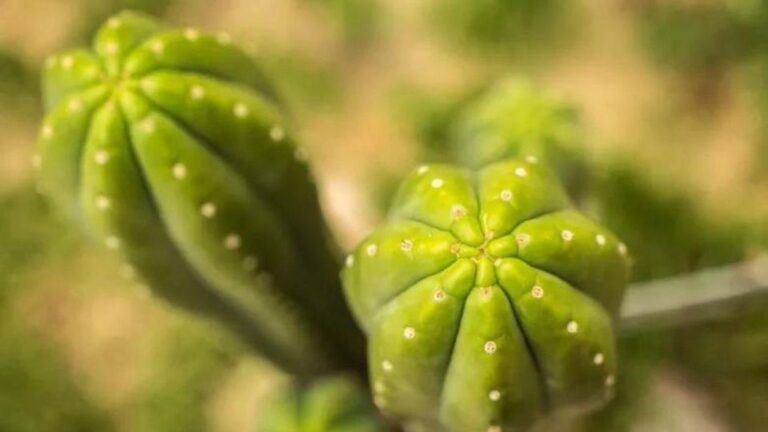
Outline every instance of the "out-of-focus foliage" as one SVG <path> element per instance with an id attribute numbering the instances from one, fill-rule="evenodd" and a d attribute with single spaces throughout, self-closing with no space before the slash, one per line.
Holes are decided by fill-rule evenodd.
<path id="1" fill-rule="evenodd" d="M 744 258 L 750 250 L 765 242 L 757 221 L 743 221 L 732 215 L 709 215 L 691 195 L 678 187 L 657 184 L 639 169 L 626 162 L 615 162 L 601 167 L 596 173 L 592 198 L 598 207 L 599 218 L 618 234 L 627 244 L 634 260 L 633 277 L 637 281 L 663 277 L 693 271 L 697 269 L 737 262 Z"/>
<path id="2" fill-rule="evenodd" d="M 346 45 L 353 49 L 362 48 L 372 41 L 376 35 L 382 14 L 382 10 L 376 0 L 308 0 L 317 3 L 327 10 L 331 17 L 334 23 L 338 28 Z"/>
<path id="3" fill-rule="evenodd" d="M 429 5 L 429 15 L 433 24 L 438 31 L 457 43 L 478 48 L 488 53 L 501 54 L 511 54 L 517 52 L 532 54 L 534 49 L 541 49 L 554 40 L 562 41 L 564 34 L 572 33 L 574 29 L 569 24 L 568 18 L 576 14 L 574 3 L 560 0 L 433 0 Z"/>
<path id="4" fill-rule="evenodd" d="M 22 109 L 22 114 L 34 113 L 37 108 L 37 103 L 39 99 L 39 92 L 38 79 L 35 71 L 29 66 L 24 61 L 20 56 L 0 46 L 0 101 L 5 107 L 18 114 L 19 109 Z"/>
<path id="5" fill-rule="evenodd" d="M 109 431 L 113 429 L 109 417 L 87 397 L 58 352 L 37 333 L 26 327 L 14 309 L 14 294 L 18 294 L 32 266 L 69 249 L 61 227 L 48 217 L 46 210 L 38 196 L 27 187 L 0 198 L 0 238 L 4 239 L 0 257 L 0 414 L 0 432 L 36 432 L 40 431 L 63 432 Z"/>
<path id="6" fill-rule="evenodd" d="M 387 428 L 371 403 L 365 390 L 353 377 L 343 376 L 322 379 L 310 384 L 295 386 L 273 401 L 266 411 L 266 415 L 257 432 L 386 432 Z"/>
<path id="7" fill-rule="evenodd" d="M 502 80 L 465 108 L 451 128 L 450 139 L 455 161 L 471 166 L 478 167 L 509 157 L 534 157 L 552 167 L 567 187 L 570 194 L 577 199 L 583 195 L 588 183 L 589 173 L 587 149 L 584 145 L 584 134 L 578 112 L 573 106 L 554 95 L 548 93 L 528 80 L 517 77 Z"/>
<path id="8" fill-rule="evenodd" d="M 183 432 L 204 432 L 212 429 L 205 408 L 213 392 L 226 376 L 242 353 L 231 341 L 222 339 L 220 334 L 211 331 L 198 323 L 181 322 L 169 331 L 155 347 L 154 360 L 150 376 L 141 392 L 137 418 L 137 423 L 132 430 L 150 432 L 154 431 Z"/>

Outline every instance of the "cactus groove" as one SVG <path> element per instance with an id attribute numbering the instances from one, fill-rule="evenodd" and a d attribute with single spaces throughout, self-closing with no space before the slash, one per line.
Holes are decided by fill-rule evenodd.
<path id="1" fill-rule="evenodd" d="M 615 383 L 616 359 L 612 321 L 619 307 L 628 276 L 627 248 L 612 234 L 571 209 L 565 192 L 553 173 L 529 158 L 492 163 L 476 172 L 447 165 L 424 165 L 403 181 L 386 224 L 367 238 L 347 260 L 343 276 L 346 293 L 355 315 L 369 336 L 369 366 L 375 402 L 386 413 L 430 430 L 499 432 L 526 429 L 551 412 L 579 412 L 599 406 L 609 398 Z"/>
<path id="2" fill-rule="evenodd" d="M 314 184 L 306 165 L 296 157 L 297 149 L 270 86 L 257 66 L 223 34 L 209 35 L 193 29 L 168 30 L 144 15 L 126 12 L 109 19 L 96 35 L 92 51 L 78 50 L 48 58 L 44 75 L 44 96 L 47 112 L 40 134 L 40 190 L 68 215 L 89 228 L 98 239 L 125 259 L 124 274 L 136 274 L 159 295 L 178 306 L 220 320 L 285 370 L 304 376 L 364 364 L 364 340 L 346 307 L 337 276 L 338 258 L 327 236 Z"/>

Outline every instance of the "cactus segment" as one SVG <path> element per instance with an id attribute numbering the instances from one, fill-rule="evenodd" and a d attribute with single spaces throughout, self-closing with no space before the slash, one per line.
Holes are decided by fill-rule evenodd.
<path id="1" fill-rule="evenodd" d="M 293 388 L 265 410 L 266 417 L 257 431 L 261 432 L 383 432 L 387 430 L 382 421 L 369 403 L 364 391 L 353 379 L 345 376 L 337 376 L 315 382 L 306 387 Z"/>
<path id="2" fill-rule="evenodd" d="M 584 155 L 583 132 L 577 110 L 559 98 L 548 93 L 527 80 L 518 78 L 508 78 L 501 81 L 464 109 L 450 134 L 454 160 L 466 166 L 477 168 L 509 158 L 524 158 L 540 161 L 551 166 L 565 185 L 571 195 L 577 198 L 583 195 L 589 182 L 589 164 Z"/>
<path id="3" fill-rule="evenodd" d="M 168 31 L 142 15 L 122 13 L 106 22 L 94 41 L 95 55 L 85 53 L 57 58 L 46 73 L 46 97 L 53 105 L 43 124 L 40 139 L 40 190 L 99 238 L 108 247 L 126 257 L 126 274 L 138 273 L 159 295 L 177 305 L 224 322 L 248 342 L 289 372 L 304 376 L 364 365 L 364 339 L 348 310 L 338 282 L 338 258 L 328 239 L 314 185 L 304 162 L 296 158 L 296 148 L 278 108 L 253 84 L 255 65 L 228 40 L 190 31 Z M 140 60 L 144 48 L 167 61 Z M 84 77 L 85 69 L 98 65 L 99 80 Z M 214 52 L 210 64 L 199 58 L 196 43 L 203 52 Z M 158 41 L 164 42 L 162 51 L 151 51 Z"/>
<path id="4" fill-rule="evenodd" d="M 385 224 L 363 241 L 349 259 L 343 275 L 345 290 L 356 316 L 369 336 L 369 367 L 374 397 L 381 410 L 404 421 L 428 425 L 430 430 L 483 431 L 525 430 L 553 412 L 582 412 L 605 403 L 615 382 L 616 358 L 611 318 L 615 314 L 627 281 L 628 265 L 625 248 L 612 234 L 575 212 L 553 172 L 533 161 L 507 160 L 488 165 L 476 172 L 445 165 L 421 166 L 404 181 Z"/>

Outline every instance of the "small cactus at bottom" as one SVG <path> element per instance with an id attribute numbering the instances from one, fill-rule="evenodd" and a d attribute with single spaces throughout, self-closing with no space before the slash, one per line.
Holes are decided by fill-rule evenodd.
<path id="1" fill-rule="evenodd" d="M 267 407 L 265 411 L 265 417 L 256 432 L 387 432 L 387 428 L 370 403 L 365 391 L 351 376 L 336 376 L 319 380 L 303 387 L 299 386 L 293 388 L 282 397 Z"/>
<path id="2" fill-rule="evenodd" d="M 426 430 L 471 431 L 522 431 L 549 414 L 587 411 L 608 401 L 615 383 L 616 359 L 612 320 L 618 311 L 628 277 L 627 249 L 613 234 L 571 209 L 566 193 L 553 173 L 534 161 L 512 159 L 494 163 L 476 171 L 445 165 L 423 165 L 403 181 L 386 223 L 367 238 L 347 259 L 343 277 L 346 293 L 354 313 L 369 336 L 369 368 L 375 403 L 384 412 L 405 422 L 422 425 Z"/>
<path id="3" fill-rule="evenodd" d="M 209 35 L 190 28 L 183 30 L 168 29 L 144 15 L 126 12 L 107 20 L 95 37 L 93 51 L 77 50 L 49 58 L 44 73 L 44 98 L 48 112 L 40 132 L 39 180 L 41 192 L 125 259 L 124 275 L 137 275 L 158 294 L 174 304 L 221 321 L 282 368 L 295 374 L 308 375 L 364 364 L 364 340 L 346 306 L 338 279 L 339 258 L 329 243 L 314 184 L 271 91 L 259 68 L 225 34 Z"/>

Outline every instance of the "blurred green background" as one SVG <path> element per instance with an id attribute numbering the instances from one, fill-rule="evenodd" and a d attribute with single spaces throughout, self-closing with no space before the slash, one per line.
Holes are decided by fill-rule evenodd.
<path id="1" fill-rule="evenodd" d="M 253 431 L 268 401 L 287 380 L 216 327 L 171 309 L 122 276 L 120 268 L 49 211 L 36 192 L 31 161 L 40 113 L 38 71 L 46 54 L 87 43 L 94 29 L 109 15 L 126 7 L 146 11 L 176 25 L 228 32 L 263 64 L 286 99 L 296 129 L 312 158 L 328 216 L 343 247 L 352 248 L 381 218 L 397 178 L 423 160 L 446 160 L 451 130 L 463 109 L 501 78 L 522 77 L 560 98 L 577 114 L 592 180 L 580 204 L 626 239 L 635 260 L 635 280 L 646 280 L 739 261 L 765 249 L 768 226 L 768 0 L 593 0 L 589 1 L 531 0 L 0 0 L 0 329 L 0 432 L 75 431 Z M 623 369 L 617 400 L 604 412 L 559 430 L 610 431 L 763 431 L 768 423 L 768 304 L 756 304 L 720 322 L 628 338 L 621 342 Z"/>

